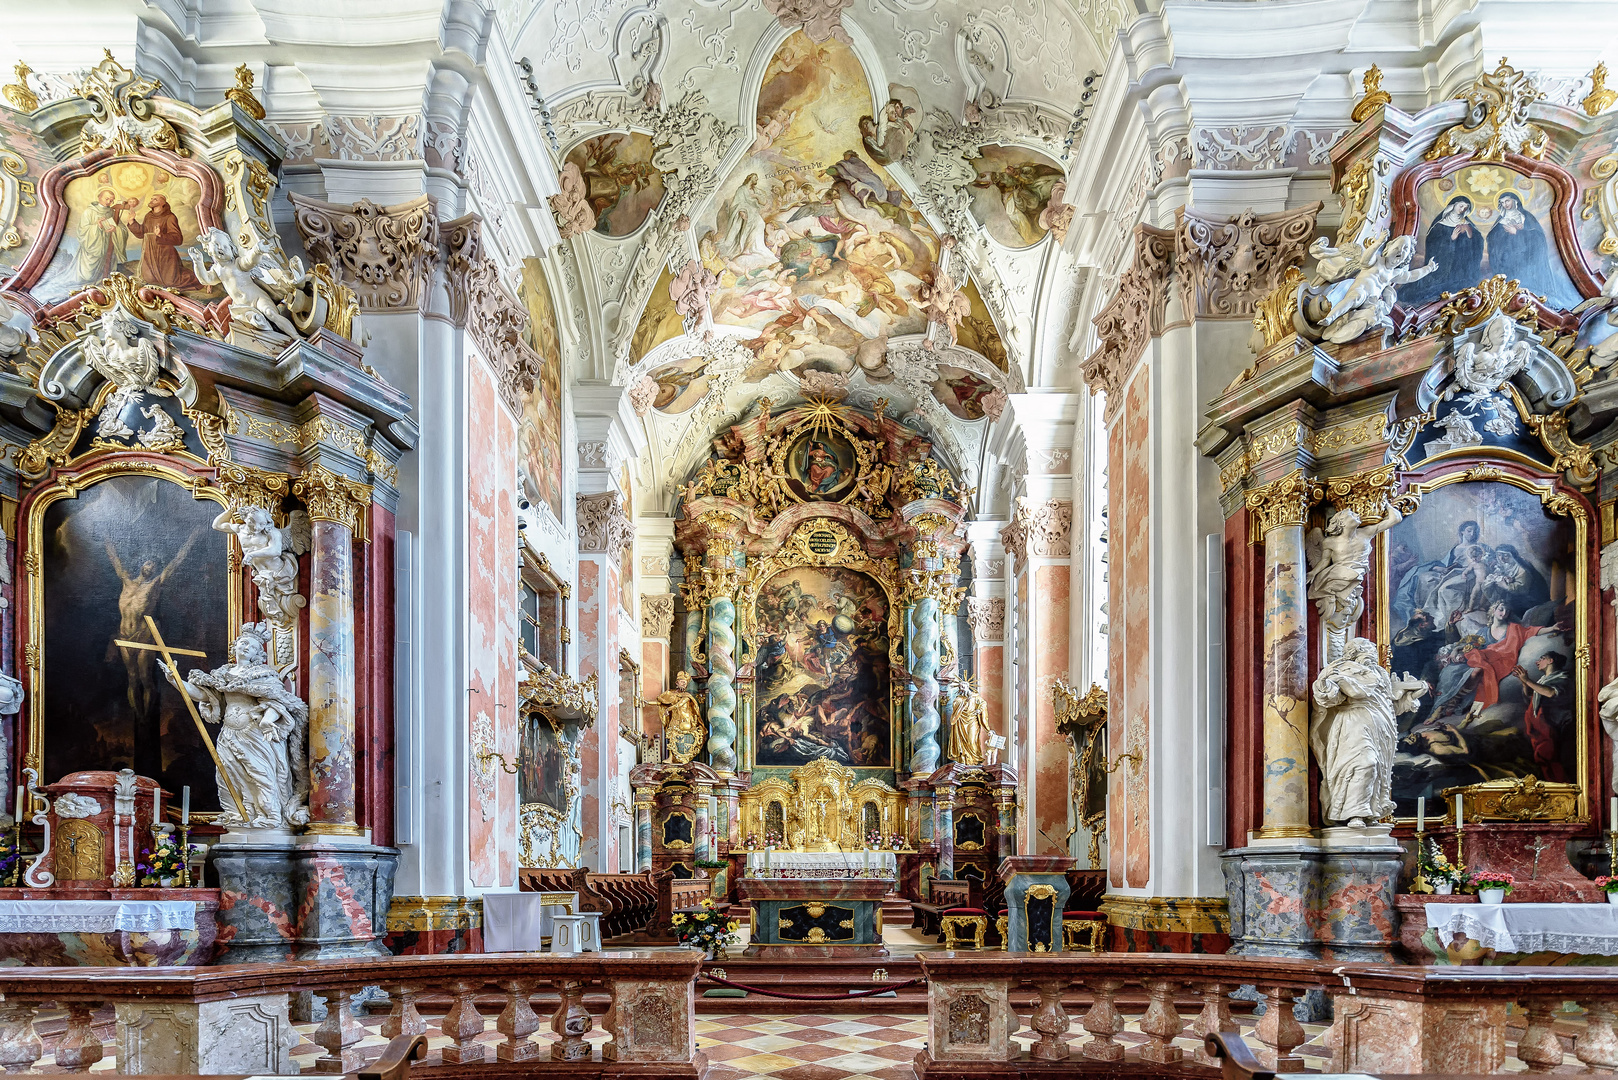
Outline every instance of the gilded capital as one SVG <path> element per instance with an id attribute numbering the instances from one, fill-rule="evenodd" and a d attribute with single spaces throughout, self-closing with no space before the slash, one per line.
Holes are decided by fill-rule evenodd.
<path id="1" fill-rule="evenodd" d="M 1246 494 L 1246 506 L 1255 516 L 1257 534 L 1261 536 L 1276 528 L 1287 527 L 1302 527 L 1306 522 L 1310 507 L 1324 497 L 1324 488 L 1318 481 L 1297 470 Z"/>
<path id="2" fill-rule="evenodd" d="M 372 499 L 372 489 L 370 485 L 341 475 L 319 464 L 314 464 L 292 480 L 292 492 L 306 503 L 312 521 L 326 521 L 346 526 L 355 538 L 368 542 L 369 510 Z"/>
<path id="3" fill-rule="evenodd" d="M 270 511 L 279 518 L 282 502 L 291 491 L 291 478 L 285 474 L 263 470 L 248 466 L 227 462 L 219 465 L 216 484 L 224 493 L 232 509 L 256 507 Z"/>
<path id="4" fill-rule="evenodd" d="M 1394 504 L 1396 492 L 1400 482 L 1398 463 L 1389 463 L 1381 466 L 1344 477 L 1328 478 L 1325 482 L 1325 497 L 1340 509 L 1354 512 L 1363 524 L 1372 524 L 1387 516 L 1389 508 Z"/>

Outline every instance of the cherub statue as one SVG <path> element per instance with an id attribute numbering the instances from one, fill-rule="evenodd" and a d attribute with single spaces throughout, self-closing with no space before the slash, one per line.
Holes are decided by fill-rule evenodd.
<path id="1" fill-rule="evenodd" d="M 1605 319 L 1615 329 L 1589 349 L 1588 364 L 1597 371 L 1610 366 L 1618 359 L 1618 272 L 1608 273 L 1599 296 L 1584 301 L 1573 309 L 1575 313 L 1582 314 L 1588 311 L 1606 311 Z M 4 355 L 4 342 L 0 340 L 0 355 Z M 5 316 L 0 310 L 0 319 Z"/>
<path id="2" fill-rule="evenodd" d="M 296 327 L 282 314 L 267 287 L 287 291 L 299 284 L 296 280 L 281 280 L 271 275 L 270 268 L 264 267 L 257 276 L 264 252 L 259 247 L 243 253 L 227 233 L 217 228 L 210 228 L 198 238 L 201 251 L 193 249 L 191 255 L 195 275 L 202 284 L 222 286 L 230 299 L 232 315 L 260 329 L 274 329 L 292 338 L 299 337 Z M 212 261 L 211 266 L 203 263 L 204 252 Z"/>
<path id="3" fill-rule="evenodd" d="M 218 773 L 220 803 L 224 811 L 220 823 L 230 827 L 288 829 L 308 823 L 309 783 L 306 704 L 286 689 L 278 672 L 268 662 L 266 644 L 272 632 L 267 623 L 244 623 L 233 649 L 234 660 L 210 672 L 195 670 L 177 687 L 194 699 L 205 722 L 222 726 L 214 741 L 222 770 Z M 164 665 L 165 676 L 174 684 L 174 674 Z"/>
<path id="4" fill-rule="evenodd" d="M 1327 665 L 1311 687 L 1315 706 L 1310 731 L 1310 743 L 1321 770 L 1321 815 L 1326 821 L 1362 828 L 1392 814 L 1391 778 L 1398 737 L 1396 716 L 1413 710 L 1428 689 L 1428 684 L 1407 674 L 1396 681 L 1379 662 L 1376 643 L 1362 637 L 1348 641 L 1340 658 Z"/>
<path id="5" fill-rule="evenodd" d="M 945 236 L 936 271 L 932 273 L 930 282 L 925 280 L 917 287 L 917 298 L 923 313 L 931 324 L 938 324 L 944 328 L 950 345 L 956 344 L 958 324 L 970 315 L 970 303 L 947 270 L 949 253 L 956 243 L 954 236 Z M 925 344 L 927 348 L 932 348 L 933 344 L 930 338 Z"/>
<path id="6" fill-rule="evenodd" d="M 1399 509 L 1390 504 L 1386 516 L 1374 524 L 1365 525 L 1356 511 L 1344 509 L 1333 515 L 1324 531 L 1317 527 L 1309 531 L 1304 540 L 1308 564 L 1308 598 L 1317 600 L 1324 624 L 1332 631 L 1343 632 L 1353 625 L 1364 609 L 1363 587 L 1369 569 L 1373 537 L 1394 527 L 1404 518 Z"/>
<path id="7" fill-rule="evenodd" d="M 686 334 L 696 334 L 704 325 L 708 312 L 709 299 L 720 283 L 717 276 L 695 259 L 690 258 L 671 282 L 669 290 L 677 313 L 681 315 Z"/>
<path id="8" fill-rule="evenodd" d="M 242 551 L 243 560 L 252 572 L 261 614 L 277 629 L 288 629 L 295 626 L 299 611 L 307 604 L 305 598 L 297 592 L 298 557 L 310 548 L 310 526 L 307 514 L 302 511 L 292 512 L 285 528 L 276 526 L 269 510 L 258 506 L 227 508 L 214 519 L 213 529 L 236 535 Z"/>
<path id="9" fill-rule="evenodd" d="M 15 715 L 20 711 L 24 698 L 24 690 L 21 681 L 7 674 L 0 673 L 0 715 Z"/>
<path id="10" fill-rule="evenodd" d="M 141 324 L 123 307 L 115 305 L 98 319 L 98 334 L 85 338 L 82 347 L 82 355 L 88 364 L 118 389 L 152 393 L 167 396 L 167 392 L 156 388 L 163 364 L 162 357 L 153 341 L 141 335 Z"/>
<path id="11" fill-rule="evenodd" d="M 568 161 L 563 167 L 559 176 L 560 191 L 549 199 L 561 238 L 565 240 L 592 230 L 596 224 L 596 215 L 589 202 L 587 184 L 577 164 Z"/>
<path id="12" fill-rule="evenodd" d="M 1533 355 L 1533 340 L 1516 321 L 1501 313 L 1496 313 L 1487 320 L 1476 342 L 1466 341 L 1455 347 L 1455 384 L 1470 392 L 1492 392 L 1525 368 Z"/>
<path id="13" fill-rule="evenodd" d="M 0 295 L 0 357 L 11 356 L 21 352 L 28 342 L 29 338 L 27 332 L 7 324 L 19 314 L 16 308 L 7 302 L 4 297 Z"/>
<path id="14" fill-rule="evenodd" d="M 1309 290 L 1317 301 L 1329 299 L 1329 307 L 1321 318 L 1306 310 L 1305 316 L 1316 320 L 1323 340 L 1339 344 L 1349 343 L 1372 331 L 1392 328 L 1391 315 L 1396 298 L 1395 287 L 1421 279 L 1438 270 L 1435 260 L 1414 271 L 1408 267 L 1417 247 L 1415 237 L 1401 236 L 1384 243 L 1380 233 L 1367 245 L 1354 243 L 1335 249 L 1322 237 L 1309 248 L 1319 264 Z M 1353 276 L 1346 288 L 1333 297 L 1334 286 Z"/>

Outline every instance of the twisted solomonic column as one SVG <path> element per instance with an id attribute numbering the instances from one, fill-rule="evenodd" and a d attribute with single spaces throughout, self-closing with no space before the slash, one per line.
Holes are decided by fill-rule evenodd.
<path id="1" fill-rule="evenodd" d="M 703 569 L 708 600 L 708 648 L 707 719 L 709 734 L 707 746 L 711 766 L 721 774 L 735 773 L 737 758 L 734 746 L 737 730 L 734 718 L 737 702 L 735 687 L 735 634 L 736 610 L 732 597 L 737 577 L 733 556 L 727 546 L 716 541 L 711 547 Z"/>
<path id="2" fill-rule="evenodd" d="M 913 570 L 910 591 L 910 673 L 912 684 L 910 703 L 910 752 L 909 770 L 913 775 L 928 776 L 939 767 L 941 752 L 939 743 L 940 715 L 938 706 L 940 691 L 939 687 L 941 606 L 936 591 L 933 575 L 925 571 Z"/>

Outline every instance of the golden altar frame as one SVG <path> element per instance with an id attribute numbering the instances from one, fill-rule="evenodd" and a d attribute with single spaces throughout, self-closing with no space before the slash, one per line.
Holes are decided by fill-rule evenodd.
<path id="1" fill-rule="evenodd" d="M 874 777 L 858 781 L 852 768 L 823 759 L 792 769 L 790 781 L 774 777 L 757 782 L 739 795 L 743 835 L 763 836 L 773 807 L 781 819 L 782 850 L 809 852 L 849 851 L 863 849 L 870 819 L 874 815 L 882 837 L 905 833 L 905 794 Z"/>

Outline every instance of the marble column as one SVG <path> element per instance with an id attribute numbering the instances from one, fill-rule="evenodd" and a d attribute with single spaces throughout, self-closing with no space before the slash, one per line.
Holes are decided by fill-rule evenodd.
<path id="1" fill-rule="evenodd" d="M 937 877 L 941 880 L 954 880 L 953 791 L 940 791 L 935 796 L 934 802 L 935 822 L 935 835 L 938 853 Z"/>
<path id="2" fill-rule="evenodd" d="M 1322 486 L 1299 469 L 1247 494 L 1247 501 L 1265 545 L 1263 653 L 1263 824 L 1256 838 L 1263 840 L 1295 838 L 1310 834 L 1308 776 L 1309 675 L 1308 650 L 1297 644 L 1308 636 L 1304 528 L 1310 506 L 1324 495 Z"/>
<path id="3" fill-rule="evenodd" d="M 636 787 L 634 791 L 636 873 L 644 873 L 652 870 L 653 841 L 652 824 L 652 810 L 655 793 L 654 789 L 647 787 Z"/>
<path id="4" fill-rule="evenodd" d="M 909 770 L 914 777 L 927 777 L 937 770 L 941 760 L 939 699 L 940 633 L 941 610 L 930 572 L 912 568 L 912 594 L 908 613 L 910 673 L 910 749 Z"/>
<path id="5" fill-rule="evenodd" d="M 311 521 L 311 559 L 309 617 L 309 692 L 310 818 L 309 833 L 327 836 L 365 837 L 367 831 L 356 822 L 355 727 L 355 638 L 352 544 L 369 519 L 370 487 L 315 464 L 294 480 L 293 491 L 307 504 Z"/>
<path id="6" fill-rule="evenodd" d="M 712 846 L 710 840 L 710 811 L 711 789 L 704 784 L 695 786 L 695 821 L 693 843 L 694 858 L 699 861 L 712 861 Z"/>
<path id="7" fill-rule="evenodd" d="M 710 542 L 703 569 L 707 595 L 708 646 L 707 721 L 709 732 L 707 747 L 711 766 L 722 775 L 734 774 L 737 766 L 735 743 L 737 730 L 734 718 L 737 704 L 736 690 L 735 635 L 736 609 L 732 598 L 737 579 L 734 546 L 721 537 Z"/>

